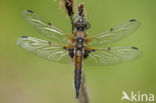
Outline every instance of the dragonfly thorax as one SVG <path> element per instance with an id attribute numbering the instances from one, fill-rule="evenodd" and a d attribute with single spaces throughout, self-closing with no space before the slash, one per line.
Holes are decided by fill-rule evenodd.
<path id="1" fill-rule="evenodd" d="M 75 43 L 76 48 L 80 49 L 84 47 L 85 46 L 84 43 L 84 38 L 76 38 L 76 45 Z"/>

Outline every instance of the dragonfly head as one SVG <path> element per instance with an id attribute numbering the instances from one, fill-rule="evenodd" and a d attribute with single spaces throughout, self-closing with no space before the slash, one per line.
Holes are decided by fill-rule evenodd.
<path id="1" fill-rule="evenodd" d="M 88 26 L 88 23 L 86 21 L 79 19 L 81 20 L 78 20 L 75 24 L 76 29 L 79 31 L 83 31 L 87 30 Z"/>

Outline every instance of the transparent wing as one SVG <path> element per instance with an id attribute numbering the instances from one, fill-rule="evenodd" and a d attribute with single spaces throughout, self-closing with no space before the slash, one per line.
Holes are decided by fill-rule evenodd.
<path id="1" fill-rule="evenodd" d="M 111 48 L 107 48 L 97 49 L 93 49 L 96 51 L 89 53 L 89 56 L 84 60 L 84 64 L 91 65 L 109 65 L 116 64 L 132 60 L 137 58 L 141 56 L 141 54 L 142 54 L 140 50 L 137 49 L 139 48 L 133 47 L 115 47 Z"/>
<path id="2" fill-rule="evenodd" d="M 49 22 L 33 12 L 34 11 L 28 10 L 27 10 L 23 12 L 22 15 L 25 20 L 40 33 L 44 36 L 50 38 L 53 42 L 60 43 L 67 43 L 68 39 L 72 37 L 72 35 L 69 35 L 58 28 L 52 25 L 53 24 Z"/>
<path id="3" fill-rule="evenodd" d="M 23 37 L 19 37 L 16 42 L 17 45 L 27 50 L 28 51 L 29 51 L 48 60 L 55 62 L 68 63 L 72 62 L 71 61 L 70 57 L 68 55 L 68 51 L 64 50 L 63 47 L 64 46 L 61 46 L 54 44 L 49 41 L 47 41 L 35 38 L 34 37 L 22 36 Z"/>
<path id="4" fill-rule="evenodd" d="M 98 34 L 93 37 L 92 37 L 87 40 L 92 42 L 89 42 L 89 44 L 94 46 L 95 44 L 97 45 L 101 45 L 99 46 L 112 43 L 121 39 L 127 36 L 136 30 L 140 25 L 140 23 L 134 19 L 130 20 L 119 25 L 113 28 L 112 28 L 109 30 L 105 32 Z"/>

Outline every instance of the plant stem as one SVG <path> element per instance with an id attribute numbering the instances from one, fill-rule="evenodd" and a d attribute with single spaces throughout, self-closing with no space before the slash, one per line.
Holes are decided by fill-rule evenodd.
<path id="1" fill-rule="evenodd" d="M 88 89 L 86 85 L 85 76 L 83 72 L 82 77 L 82 82 L 80 90 L 79 98 L 78 99 L 79 103 L 90 103 L 89 94 L 88 93 Z"/>

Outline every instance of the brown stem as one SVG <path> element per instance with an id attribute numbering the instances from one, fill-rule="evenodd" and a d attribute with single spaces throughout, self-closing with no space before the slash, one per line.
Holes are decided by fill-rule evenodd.
<path id="1" fill-rule="evenodd" d="M 83 72 L 81 85 L 79 97 L 78 99 L 79 103 L 90 103 L 89 94 L 88 93 L 88 89 L 86 85 L 85 76 Z"/>

